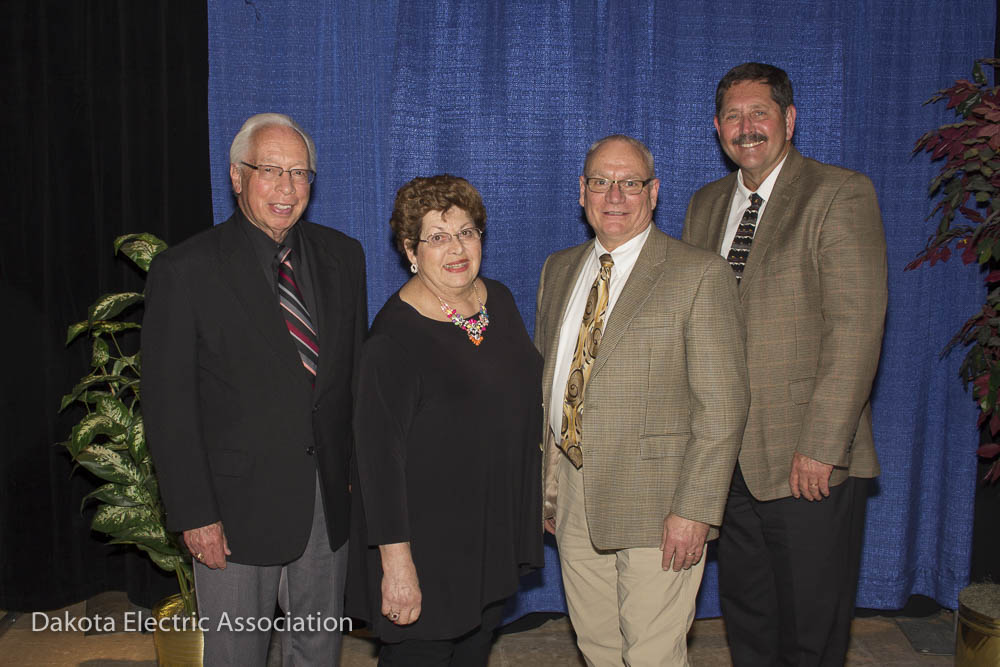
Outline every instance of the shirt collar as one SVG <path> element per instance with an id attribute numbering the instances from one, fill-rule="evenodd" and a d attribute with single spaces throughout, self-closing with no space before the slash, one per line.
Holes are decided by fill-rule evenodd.
<path id="1" fill-rule="evenodd" d="M 780 172 L 787 158 L 788 154 L 784 157 L 755 191 L 749 190 L 745 185 L 743 179 L 742 170 L 739 170 L 737 179 L 738 189 L 742 197 L 742 201 L 747 200 L 752 192 L 756 192 L 766 203 L 769 199 L 775 183 Z"/>
<path id="2" fill-rule="evenodd" d="M 595 238 L 594 250 L 595 256 L 599 259 L 601 255 L 610 252 L 614 261 L 615 268 L 624 268 L 633 264 L 637 258 L 644 244 L 650 233 L 653 224 L 652 220 L 645 230 L 612 251 L 605 250 L 600 241 Z"/>
<path id="3" fill-rule="evenodd" d="M 276 254 L 279 246 L 269 235 L 248 220 L 241 212 L 241 216 L 245 224 L 245 230 L 254 247 L 259 254 L 272 257 Z M 286 235 L 281 245 L 288 247 L 297 252 L 300 246 L 298 224 L 295 224 Z"/>

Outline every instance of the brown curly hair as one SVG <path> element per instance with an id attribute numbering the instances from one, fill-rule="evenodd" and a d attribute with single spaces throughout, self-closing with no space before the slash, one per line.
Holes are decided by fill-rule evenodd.
<path id="1" fill-rule="evenodd" d="M 413 251 L 419 238 L 423 217 L 431 211 L 445 212 L 454 207 L 464 210 L 479 230 L 485 233 L 486 212 L 480 193 L 464 178 L 447 174 L 440 174 L 428 177 L 416 177 L 402 186 L 397 192 L 390 221 L 398 250 L 405 255 L 407 244 Z"/>

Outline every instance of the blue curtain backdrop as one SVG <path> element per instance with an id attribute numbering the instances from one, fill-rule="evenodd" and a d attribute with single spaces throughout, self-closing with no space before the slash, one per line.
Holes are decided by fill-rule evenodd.
<path id="1" fill-rule="evenodd" d="M 469 0 L 461 1 L 209 0 L 209 109 L 215 221 L 223 221 L 234 208 L 228 180 L 228 144 L 246 116 L 267 110 L 289 113 L 311 132 L 319 149 L 319 171 L 307 217 L 360 239 L 367 254 L 371 314 L 408 278 L 387 227 L 394 191 L 413 176 L 447 172 L 465 176 L 482 192 L 489 216 L 483 273 L 509 285 L 531 330 L 538 273 L 547 254 L 589 238 L 578 201 L 578 179 L 586 146 L 601 136 L 620 131 L 641 138 L 652 148 L 662 184 L 655 222 L 667 233 L 679 235 L 687 200 L 696 188 L 728 172 L 712 126 L 715 83 L 732 65 L 751 60 L 773 63 L 790 72 L 799 111 L 795 143 L 806 156 L 865 172 L 876 184 L 889 244 L 889 313 L 874 398 L 876 441 L 883 471 L 869 506 L 858 605 L 875 608 L 900 608 L 910 594 L 925 594 L 952 608 L 968 576 L 976 446 L 975 407 L 956 377 L 960 354 L 938 359 L 944 344 L 983 298 L 977 269 L 956 262 L 904 273 L 903 266 L 920 250 L 931 230 L 926 185 L 936 169 L 924 155 L 910 157 L 911 146 L 923 132 L 952 119 L 942 105 L 921 106 L 931 93 L 970 73 L 973 58 L 993 55 L 995 0 L 946 0 L 811 2 L 784 0 L 756 5 L 750 13 L 745 2 Z M 545 571 L 526 580 L 509 617 L 533 610 L 564 610 L 555 550 L 549 546 Z M 699 601 L 699 616 L 718 615 L 715 562 L 710 561 Z"/>

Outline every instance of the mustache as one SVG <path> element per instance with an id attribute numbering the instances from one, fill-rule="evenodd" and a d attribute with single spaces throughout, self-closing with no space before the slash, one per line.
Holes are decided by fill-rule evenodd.
<path id="1" fill-rule="evenodd" d="M 735 145 L 739 145 L 745 143 L 751 143 L 760 141 L 764 142 L 768 141 L 768 137 L 761 133 L 754 132 L 750 133 L 744 133 L 739 135 L 731 141 Z"/>

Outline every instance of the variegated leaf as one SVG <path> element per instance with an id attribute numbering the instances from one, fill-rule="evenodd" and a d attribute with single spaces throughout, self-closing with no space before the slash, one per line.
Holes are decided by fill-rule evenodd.
<path id="1" fill-rule="evenodd" d="M 90 328 L 90 324 L 87 320 L 70 325 L 67 330 L 67 335 L 66 344 L 68 344 L 82 333 Z"/>
<path id="2" fill-rule="evenodd" d="M 102 505 L 98 509 L 91 524 L 93 530 L 111 535 L 117 538 L 118 533 L 131 527 L 146 523 L 155 523 L 156 517 L 152 511 L 144 507 L 121 507 L 110 505 Z"/>
<path id="3" fill-rule="evenodd" d="M 169 555 L 179 554 L 176 543 L 164 529 L 161 522 L 151 520 L 127 526 L 115 536 L 113 543 L 122 543 L 127 542 L 145 545 L 162 553 Z M 150 516 L 156 516 L 151 511 Z"/>
<path id="4" fill-rule="evenodd" d="M 107 384 L 111 385 L 117 383 L 128 382 L 130 378 L 119 375 L 93 374 L 84 377 L 67 395 L 63 396 L 62 401 L 63 408 L 79 398 L 86 389 L 95 385 Z M 95 402 L 92 399 L 85 402 Z"/>
<path id="5" fill-rule="evenodd" d="M 102 445 L 91 444 L 79 452 L 75 457 L 78 463 L 96 476 L 106 481 L 122 484 L 141 484 L 141 477 L 135 465 L 127 458 L 120 453 Z M 120 426 L 114 425 L 120 430 Z"/>
<path id="6" fill-rule="evenodd" d="M 93 331 L 100 334 L 107 333 L 113 333 L 130 329 L 137 329 L 142 328 L 140 324 L 132 322 L 124 322 L 100 320 L 94 322 L 92 327 Z"/>
<path id="7" fill-rule="evenodd" d="M 93 341 L 91 363 L 92 368 L 98 368 L 107 364 L 110 358 L 109 348 L 107 342 L 103 339 L 99 337 L 94 337 Z"/>
<path id="8" fill-rule="evenodd" d="M 123 435 L 125 431 L 124 427 L 115 423 L 106 415 L 93 413 L 85 416 L 72 429 L 69 449 L 73 458 L 78 459 L 82 455 L 84 448 L 91 444 L 98 435 L 105 435 L 110 436 Z M 85 465 L 83 461 L 78 462 Z"/>
<path id="9" fill-rule="evenodd" d="M 145 477 L 144 484 L 146 489 L 153 498 L 160 498 L 158 482 L 155 474 L 150 474 Z"/>
<path id="10" fill-rule="evenodd" d="M 76 400 L 78 396 L 71 393 L 62 396 L 60 403 L 59 411 L 61 412 Z"/>
<path id="11" fill-rule="evenodd" d="M 156 236 L 148 233 L 139 233 L 120 236 L 115 239 L 114 246 L 116 252 L 121 252 L 144 271 L 148 271 L 152 259 L 160 252 L 167 248 L 167 244 Z"/>
<path id="12" fill-rule="evenodd" d="M 115 364 L 112 372 L 119 373 L 126 368 L 128 368 L 137 374 L 140 372 L 139 362 L 138 361 L 139 354 L 138 352 L 134 355 L 125 355 L 115 360 Z"/>
<path id="13" fill-rule="evenodd" d="M 137 414 L 128 428 L 126 442 L 133 461 L 138 465 L 146 463 L 149 457 L 146 441 L 144 426 L 144 422 L 141 414 Z"/>
<path id="14" fill-rule="evenodd" d="M 126 507 L 131 507 L 151 504 L 151 499 L 145 488 L 140 485 L 131 485 L 108 483 L 99 487 L 85 496 L 81 503 L 81 510 L 92 498 L 111 505 Z"/>
<path id="15" fill-rule="evenodd" d="M 106 396 L 98 399 L 96 406 L 98 414 L 104 415 L 123 427 L 128 428 L 131 424 L 133 420 L 132 416 L 128 408 L 118 399 L 110 396 Z"/>
<path id="16" fill-rule="evenodd" d="M 103 320 L 108 320 L 115 317 L 127 308 L 143 300 L 143 294 L 135 292 L 125 292 L 119 293 L 107 294 L 99 298 L 88 310 L 88 318 L 90 322 L 95 322 Z"/>

